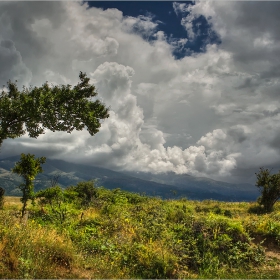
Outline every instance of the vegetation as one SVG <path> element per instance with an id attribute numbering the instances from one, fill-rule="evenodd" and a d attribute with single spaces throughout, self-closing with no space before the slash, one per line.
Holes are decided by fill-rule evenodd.
<path id="1" fill-rule="evenodd" d="M 70 134 L 74 129 L 81 130 L 86 127 L 91 136 L 95 134 L 99 131 L 102 120 L 109 117 L 108 109 L 98 100 L 92 101 L 92 97 L 96 97 L 95 87 L 89 84 L 89 78 L 87 78 L 85 73 L 80 72 L 80 81 L 76 86 L 66 85 L 56 86 L 50 87 L 47 82 L 40 87 L 23 88 L 23 90 L 19 91 L 16 84 L 9 81 L 7 84 L 7 91 L 3 90 L 0 96 L 0 146 L 5 139 L 19 137 L 28 132 L 29 136 L 35 138 L 44 133 L 45 129 L 49 129 L 52 131 L 66 131 Z"/>
<path id="2" fill-rule="evenodd" d="M 259 205 L 263 208 L 264 212 L 268 213 L 272 211 L 275 204 L 280 197 L 280 172 L 277 174 L 270 174 L 270 172 L 268 169 L 260 168 L 260 172 L 256 174 L 257 178 L 256 186 L 260 188 L 261 194 L 261 195 L 258 200 Z"/>
<path id="3" fill-rule="evenodd" d="M 12 197 L 6 199 L 4 211 L 0 211 L 0 278 L 146 278 L 279 278 L 280 212 L 280 204 L 275 203 L 275 212 L 259 215 L 249 211 L 256 203 L 241 203 L 219 202 L 210 200 L 201 202 L 184 199 L 176 200 L 163 200 L 116 189 L 112 191 L 94 186 L 94 182 L 84 182 L 64 190 L 55 185 L 37 193 L 34 205 L 28 203 L 29 219 L 23 224 L 18 217 L 20 208 L 19 201 Z"/>
<path id="4" fill-rule="evenodd" d="M 14 169 L 13 167 L 12 172 L 17 174 L 23 177 L 24 181 L 19 187 L 22 192 L 22 196 L 21 200 L 23 204 L 22 210 L 21 212 L 23 218 L 27 204 L 28 199 L 34 200 L 34 186 L 33 182 L 37 174 L 43 172 L 43 170 L 41 166 L 41 164 L 45 163 L 46 159 L 47 158 L 43 157 L 35 159 L 35 155 L 28 154 L 26 155 L 22 153 L 20 161 L 16 163 Z"/>
<path id="5" fill-rule="evenodd" d="M 4 205 L 4 200 L 5 188 L 4 190 L 1 186 L 0 188 L 0 209 L 3 209 Z"/>

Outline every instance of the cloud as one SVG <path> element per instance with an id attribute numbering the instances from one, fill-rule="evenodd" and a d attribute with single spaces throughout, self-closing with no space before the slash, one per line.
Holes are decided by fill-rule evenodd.
<path id="1" fill-rule="evenodd" d="M 26 151 L 33 152 L 55 158 L 59 158 L 107 167 L 118 170 L 137 170 L 155 172 L 172 171 L 230 181 L 253 181 L 252 177 L 245 175 L 261 166 L 280 166 L 279 159 L 279 92 L 280 88 L 279 71 L 280 38 L 279 27 L 279 2 L 260 2 L 218 1 L 210 2 L 202 1 L 188 5 L 184 3 L 174 3 L 173 8 L 188 33 L 188 39 L 193 40 L 197 37 L 196 20 L 202 17 L 207 21 L 211 32 L 215 32 L 222 41 L 219 45 L 208 42 L 202 53 L 191 53 L 180 59 L 174 59 L 173 51 L 182 49 L 187 39 L 169 40 L 151 16 L 125 17 L 118 9 L 106 9 L 88 8 L 87 3 L 67 2 L 0 2 L 0 81 L 4 84 L 10 79 L 18 79 L 20 85 L 40 85 L 46 81 L 54 84 L 77 83 L 79 70 L 86 72 L 97 89 L 99 98 L 110 108 L 110 118 L 104 121 L 99 133 L 90 138 L 86 130 L 70 134 L 59 132 L 47 132 L 36 139 L 31 139 L 26 136 L 13 140 L 6 140 L 1 148 L 1 157 Z"/>
<path id="2" fill-rule="evenodd" d="M 137 17 L 137 18 L 129 16 L 124 19 L 122 25 L 123 31 L 124 29 L 127 33 L 128 32 L 139 34 L 144 38 L 148 39 L 155 34 L 156 28 L 157 30 L 158 23 L 154 22 L 153 23 L 153 18 L 151 15 L 145 16 L 141 15 Z"/>
<path id="3" fill-rule="evenodd" d="M 16 49 L 14 44 L 13 41 L 9 40 L 1 40 L 0 43 L 0 59 L 1 63 L 0 76 L 0 82 L 2 82 L 2 85 L 5 85 L 7 81 L 13 78 L 13 79 L 18 81 L 18 85 L 21 86 L 25 84 L 30 82 L 32 74 L 31 72 L 26 66 L 23 62 L 22 59 L 20 52 Z"/>

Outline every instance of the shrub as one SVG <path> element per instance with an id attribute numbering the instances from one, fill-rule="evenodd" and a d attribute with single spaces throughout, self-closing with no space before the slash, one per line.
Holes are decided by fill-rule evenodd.
<path id="1" fill-rule="evenodd" d="M 66 192 L 62 190 L 59 186 L 54 186 L 56 187 L 51 187 L 44 190 L 39 191 L 36 195 L 36 198 L 39 198 L 39 204 L 48 206 L 49 209 L 52 217 L 56 220 L 61 224 L 65 222 L 68 217 L 75 212 L 72 203 L 75 199 L 77 195 L 75 192 L 69 192 L 71 191 Z"/>
<path id="2" fill-rule="evenodd" d="M 87 207 L 89 206 L 93 199 L 97 197 L 97 189 L 94 185 L 94 181 L 89 181 L 87 182 L 79 182 L 76 186 L 72 186 L 66 189 L 66 192 L 71 192 L 71 191 L 75 192 L 77 196 L 81 201 L 81 205 Z"/>
<path id="3" fill-rule="evenodd" d="M 232 218 L 232 212 L 229 210 L 225 210 L 224 212 L 224 216 L 231 218 Z"/>

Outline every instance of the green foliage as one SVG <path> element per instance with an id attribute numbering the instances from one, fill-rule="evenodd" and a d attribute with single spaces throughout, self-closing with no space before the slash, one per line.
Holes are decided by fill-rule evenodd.
<path id="1" fill-rule="evenodd" d="M 246 230 L 251 232 L 253 237 L 257 240 L 262 240 L 269 243 L 277 248 L 280 244 L 280 217 L 279 212 L 274 211 L 273 213 L 262 215 L 255 216 L 250 216 L 250 219 L 244 221 L 244 225 L 246 228 Z"/>
<path id="2" fill-rule="evenodd" d="M 231 211 L 227 209 L 227 210 L 224 211 L 224 215 L 227 217 L 232 218 L 232 216 L 233 216 Z"/>
<path id="3" fill-rule="evenodd" d="M 96 97 L 95 87 L 89 84 L 89 78 L 87 78 L 85 73 L 80 72 L 80 81 L 76 86 L 66 85 L 56 86 L 50 87 L 47 82 L 40 87 L 23 88 L 23 90 L 19 91 L 16 84 L 9 81 L 7 84 L 7 91 L 2 91 L 0 98 L 0 146 L 5 139 L 19 137 L 27 132 L 30 137 L 36 138 L 47 129 L 54 131 L 66 131 L 70 134 L 74 129 L 81 130 L 86 127 L 91 136 L 98 132 L 101 125 L 101 120 L 109 117 L 108 110 L 99 100 L 92 101 L 92 97 Z"/>
<path id="4" fill-rule="evenodd" d="M 229 266 L 230 268 L 246 266 L 253 263 L 260 264 L 264 259 L 264 252 L 251 245 L 249 237 L 240 223 L 231 221 L 230 219 L 210 213 L 208 216 L 197 219 L 190 219 L 183 224 L 174 226 L 174 231 L 176 232 L 175 239 L 178 242 L 173 242 L 176 255 L 180 256 L 179 259 L 180 264 L 185 266 L 195 271 L 199 271 L 203 275 L 215 275 L 223 266 Z"/>
<path id="5" fill-rule="evenodd" d="M 123 259 L 123 263 L 132 263 L 133 265 L 131 271 L 133 274 L 134 278 L 155 279 L 173 278 L 176 274 L 176 270 L 175 270 L 177 258 L 173 255 L 164 250 L 162 251 L 155 248 L 153 244 L 149 244 L 145 245 L 140 243 L 133 243 L 128 253 Z"/>
<path id="6" fill-rule="evenodd" d="M 46 159 L 45 157 L 35 158 L 35 155 L 28 154 L 26 155 L 22 153 L 20 161 L 17 162 L 12 170 L 13 173 L 17 174 L 22 177 L 23 177 L 24 181 L 19 187 L 22 192 L 22 196 L 21 200 L 23 204 L 22 211 L 22 218 L 24 215 L 28 199 L 34 200 L 34 186 L 33 182 L 37 174 L 43 172 L 43 170 L 41 166 L 41 164 L 45 163 Z"/>
<path id="7" fill-rule="evenodd" d="M 0 189 L 0 209 L 3 209 L 4 205 L 4 197 L 5 191 L 1 186 Z"/>
<path id="8" fill-rule="evenodd" d="M 87 207 L 89 206 L 93 199 L 97 197 L 97 190 L 95 186 L 94 185 L 94 181 L 91 181 L 87 182 L 81 182 L 76 185 L 77 186 L 72 186 L 67 189 L 69 193 L 70 192 L 75 192 L 77 196 L 81 201 L 81 205 Z"/>
<path id="9" fill-rule="evenodd" d="M 259 173 L 256 173 L 257 179 L 256 186 L 260 189 L 261 193 L 261 195 L 258 200 L 258 203 L 264 208 L 264 212 L 268 213 L 272 211 L 273 207 L 276 202 L 280 197 L 280 172 L 277 174 L 270 174 L 270 172 L 268 169 L 260 168 L 260 169 Z"/>
<path id="10" fill-rule="evenodd" d="M 48 207 L 44 210 L 42 209 L 43 211 L 47 212 L 46 211 L 50 212 L 49 219 L 53 222 L 57 221 L 61 224 L 65 222 L 70 215 L 74 214 L 72 202 L 77 198 L 78 195 L 79 194 L 71 190 L 64 191 L 58 186 L 54 186 L 40 191 L 36 194 L 36 198 L 39 199 L 39 203 L 42 207 L 46 206 Z"/>

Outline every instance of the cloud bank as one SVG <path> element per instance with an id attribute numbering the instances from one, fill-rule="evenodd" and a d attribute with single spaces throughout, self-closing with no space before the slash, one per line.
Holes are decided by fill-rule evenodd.
<path id="1" fill-rule="evenodd" d="M 46 156 L 108 167 L 117 170 L 137 170 L 157 173 L 171 171 L 209 177 L 226 181 L 250 181 L 260 166 L 280 167 L 279 155 L 280 151 L 280 98 L 280 37 L 279 24 L 280 2 L 203 1 L 188 5 L 184 3 L 173 3 L 173 8 L 186 31 L 189 40 L 196 40 L 195 20 L 203 16 L 222 42 L 218 45 L 206 43 L 204 52 L 190 54 L 179 60 L 174 58 L 173 51 L 180 46 L 180 42 L 171 42 L 162 31 L 157 31 L 157 22 L 150 16 L 126 17 L 117 9 L 97 9 L 78 2 L 0 2 L 0 82 L 4 85 L 9 79 L 18 81 L 19 86 L 40 85 L 47 81 L 54 84 L 77 83 L 79 71 L 86 72 L 96 87 L 100 99 L 110 106 L 110 118 L 104 122 L 99 133 L 92 137 L 85 131 L 70 134 L 59 132 L 48 132 L 37 139 L 31 139 L 26 136 L 13 140 L 6 140 L 1 148 L 1 157 L 28 151 Z"/>

